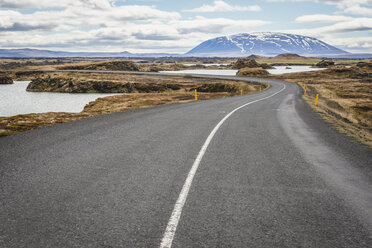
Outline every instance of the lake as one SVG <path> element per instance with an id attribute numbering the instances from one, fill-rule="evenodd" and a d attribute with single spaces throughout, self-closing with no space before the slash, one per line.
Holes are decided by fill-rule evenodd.
<path id="1" fill-rule="evenodd" d="M 15 83 L 10 85 L 0 85 L 0 116 L 11 116 L 21 114 L 35 113 L 52 112 L 81 112 L 86 104 L 97 99 L 98 98 L 118 94 L 92 93 L 63 93 L 41 92 L 27 92 L 26 89 L 29 81 L 15 81 Z M 172 73 L 196 74 L 223 75 L 232 76 L 236 75 L 237 70 L 215 70 L 200 69 L 196 70 L 166 71 L 163 72 Z M 281 74 L 285 73 L 309 71 L 322 70 L 325 68 L 312 68 L 309 66 L 290 66 L 290 69 L 286 69 L 286 66 L 276 66 L 275 69 L 268 69 L 267 71 L 272 74 Z"/>
<path id="2" fill-rule="evenodd" d="M 312 71 L 323 70 L 327 68 L 311 68 L 311 66 L 275 66 L 275 69 L 267 69 L 268 72 L 272 74 L 279 74 L 290 73 L 299 72 Z M 195 70 L 190 70 L 170 71 L 163 71 L 161 72 L 172 73 L 176 73 L 195 74 L 199 74 L 218 75 L 222 75 L 231 76 L 236 75 L 236 74 L 238 70 L 215 70 L 201 69 L 197 69 Z M 287 67 L 291 69 L 286 69 Z"/>
<path id="3" fill-rule="evenodd" d="M 86 104 L 97 99 L 98 98 L 118 94 L 90 93 L 62 93 L 40 92 L 27 92 L 26 89 L 29 81 L 15 81 L 14 84 L 4 85 L 0 85 L 0 116 L 11 116 L 21 114 L 35 113 L 52 112 L 81 112 Z"/>

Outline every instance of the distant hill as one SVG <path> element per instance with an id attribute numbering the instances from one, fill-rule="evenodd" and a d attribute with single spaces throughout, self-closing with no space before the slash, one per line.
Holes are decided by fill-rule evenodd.
<path id="1" fill-rule="evenodd" d="M 256 55 L 253 54 L 245 58 L 257 60 L 264 58 L 263 57 Z"/>
<path id="2" fill-rule="evenodd" d="M 177 54 L 157 53 L 152 53 L 134 54 L 126 51 L 122 52 L 111 52 L 113 53 L 105 52 L 75 52 L 53 51 L 49 50 L 29 49 L 0 49 L 0 57 L 7 58 L 47 58 L 70 57 L 112 57 L 116 58 L 121 57 L 162 57 L 171 56 Z"/>
<path id="3" fill-rule="evenodd" d="M 284 54 L 280 54 L 272 58 L 283 59 L 291 59 L 300 58 L 304 58 L 304 57 L 297 54 L 286 53 Z"/>
<path id="4" fill-rule="evenodd" d="M 272 60 L 280 60 L 285 61 L 283 60 L 294 61 L 299 61 L 314 60 L 314 57 L 309 57 L 301 56 L 297 54 L 294 54 L 287 53 L 283 54 L 277 55 L 276 56 L 269 58 Z"/>
<path id="5" fill-rule="evenodd" d="M 132 54 L 131 53 L 124 51 L 125 52 L 115 53 L 93 52 L 74 52 L 52 51 L 48 50 L 28 49 L 0 49 L 0 57 L 124 57 L 129 56 Z"/>
<path id="6" fill-rule="evenodd" d="M 214 38 L 206 41 L 202 43 L 188 52 L 187 55 L 198 56 L 224 56 L 239 57 L 254 54 L 264 56 L 272 56 L 285 53 L 291 53 L 310 56 L 321 55 L 332 55 L 349 54 L 347 52 L 325 43 L 315 38 L 305 36 L 281 33 L 263 32 L 250 34 L 245 33 Z"/>
<path id="7" fill-rule="evenodd" d="M 364 53 L 366 54 L 358 53 L 351 53 L 347 54 L 339 55 L 321 56 L 316 56 L 319 57 L 333 58 L 338 59 L 372 59 L 372 53 Z"/>

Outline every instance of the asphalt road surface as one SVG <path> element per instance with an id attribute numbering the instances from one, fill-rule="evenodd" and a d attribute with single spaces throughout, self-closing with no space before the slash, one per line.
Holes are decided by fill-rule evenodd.
<path id="1" fill-rule="evenodd" d="M 234 247 L 372 247 L 372 150 L 339 133 L 312 111 L 301 99 L 302 90 L 297 85 L 278 81 L 266 80 L 273 87 L 260 93 L 228 98 L 169 105 L 110 114 L 39 129 L 7 137 L 0 138 L 0 247 Z"/>

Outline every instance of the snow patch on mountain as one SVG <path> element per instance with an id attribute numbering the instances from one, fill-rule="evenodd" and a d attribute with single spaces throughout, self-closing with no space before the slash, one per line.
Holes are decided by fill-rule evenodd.
<path id="1" fill-rule="evenodd" d="M 251 34 L 245 33 L 214 38 L 206 41 L 202 43 L 188 52 L 187 55 L 204 56 L 244 56 L 252 54 L 263 55 L 276 55 L 284 53 L 294 53 L 302 55 L 330 55 L 347 54 L 347 52 L 325 43 L 315 38 L 299 35 L 281 33 L 265 32 L 257 32 Z"/>

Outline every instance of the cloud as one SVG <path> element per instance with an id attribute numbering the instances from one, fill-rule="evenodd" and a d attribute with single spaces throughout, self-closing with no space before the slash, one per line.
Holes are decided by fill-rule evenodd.
<path id="1" fill-rule="evenodd" d="M 207 5 L 205 4 L 198 8 L 193 9 L 189 10 L 184 10 L 184 12 L 197 12 L 201 13 L 212 12 L 220 12 L 239 11 L 259 11 L 261 10 L 260 6 L 256 5 L 248 6 L 232 6 L 225 2 L 221 0 L 217 0 L 215 1 L 214 1 L 213 5 Z"/>
<path id="2" fill-rule="evenodd" d="M 7 10 L 0 10 L 0 32 L 9 31 L 20 31 L 41 30 L 45 30 L 49 31 L 54 29 L 60 25 L 55 21 L 50 21 L 53 19 L 38 18 L 34 18 L 30 15 L 24 15 L 17 11 Z"/>
<path id="3" fill-rule="evenodd" d="M 327 26 L 315 29 L 316 30 L 317 30 L 321 33 L 345 33 L 359 31 L 368 31 L 372 30 L 372 18 L 356 18 L 352 20 L 344 22 L 340 22 L 330 26 Z"/>
<path id="4" fill-rule="evenodd" d="M 0 8 L 23 9 L 36 9 L 53 8 L 57 7 L 58 8 L 66 8 L 70 6 L 77 7 L 81 7 L 101 9 L 106 9 L 114 6 L 117 0 L 65 0 L 61 1 L 47 0 L 0 0 Z"/>
<path id="5" fill-rule="evenodd" d="M 351 17 L 339 15 L 327 15 L 319 14 L 316 14 L 312 15 L 308 15 L 300 16 L 295 19 L 296 22 L 305 23 L 334 23 L 348 21 L 353 20 L 353 18 Z"/>
<path id="6" fill-rule="evenodd" d="M 129 50 L 133 52 L 179 52 L 186 51 L 201 42 L 214 37 L 233 33 L 258 31 L 256 29 L 271 22 L 264 20 L 238 20 L 230 18 L 209 18 L 197 16 L 189 19 L 183 19 L 180 13 L 172 11 L 162 11 L 155 6 L 139 5 L 124 5 L 118 0 L 68 0 L 62 1 L 40 0 L 0 0 L 0 47 L 22 47 L 47 48 L 65 50 L 85 51 L 89 50 L 116 51 Z M 364 32 L 372 30 L 371 18 L 365 17 L 356 17 L 339 14 L 331 15 L 314 14 L 296 17 L 296 22 L 303 23 L 324 23 L 324 26 L 304 29 L 286 30 L 285 32 L 295 33 L 312 36 L 328 40 L 347 48 L 357 50 L 358 45 L 363 49 L 370 49 L 371 40 L 367 38 L 356 39 L 346 38 L 343 44 L 341 38 L 333 38 L 339 34 L 355 33 L 366 36 Z M 198 9 L 205 8 L 200 12 L 217 11 L 228 11 L 249 10 L 251 6 L 232 6 L 223 1 L 216 1 L 210 5 L 204 5 Z M 319 0 L 318 2 L 337 5 L 345 13 L 360 11 L 352 8 L 358 7 L 367 8 L 367 2 L 372 0 L 359 0 L 349 1 L 354 4 L 346 5 L 347 1 L 330 0 L 326 1 Z"/>
<path id="7" fill-rule="evenodd" d="M 335 34 L 347 33 L 361 31 L 371 31 L 372 29 L 372 18 L 353 18 L 353 19 L 349 21 L 339 22 L 332 25 L 325 26 L 321 27 L 306 29 L 287 30 L 283 30 L 283 32 L 287 32 L 318 37 L 321 37 L 326 35 Z"/>
<path id="8" fill-rule="evenodd" d="M 354 37 L 350 38 L 326 38 L 326 40 L 337 46 L 343 47 L 347 49 L 355 49 L 360 50 L 360 48 L 367 49 L 372 49 L 372 37 Z"/>
<path id="9" fill-rule="evenodd" d="M 327 4 L 332 5 L 336 5 L 338 9 L 340 9 L 342 12 L 347 13 L 358 15 L 367 16 L 372 16 L 372 9 L 371 7 L 367 7 L 364 5 L 371 6 L 372 4 L 372 0 L 268 0 L 266 1 L 275 2 L 289 2 L 287 1 L 296 2 L 314 2 Z"/>
<path id="10" fill-rule="evenodd" d="M 354 14 L 366 16 L 372 16 L 372 8 L 363 7 L 357 4 L 353 4 L 353 5 L 346 6 L 343 10 L 345 13 L 349 13 Z"/>
<path id="11" fill-rule="evenodd" d="M 18 11 L 12 10 L 0 10 L 0 31 L 23 31 L 39 29 L 58 31 L 62 29 L 66 29 L 68 25 L 76 29 L 85 28 L 83 27 L 93 28 L 97 26 L 108 26 L 112 27 L 121 26 L 129 21 L 140 21 L 171 20 L 180 18 L 180 15 L 176 12 L 161 11 L 152 6 L 139 6 L 133 5 L 104 8 L 92 8 L 81 5 L 73 7 L 69 7 L 62 10 L 49 10 L 38 11 L 28 14 L 24 14 Z"/>
<path id="12" fill-rule="evenodd" d="M 158 52 L 186 51 L 204 40 L 212 38 L 217 35 L 222 35 L 226 32 L 248 32 L 270 22 L 259 20 L 235 20 L 227 18 L 216 18 L 194 17 L 186 20 L 181 18 L 180 13 L 159 10 L 154 6 L 122 5 L 115 7 L 112 3 L 110 6 L 74 3 L 63 8 L 51 9 L 43 9 L 24 12 L 19 10 L 0 10 L 0 47 L 24 47 L 43 48 L 63 50 L 91 50 L 116 51 L 129 50 L 135 52 L 148 50 L 154 52 L 159 48 Z"/>
<path id="13" fill-rule="evenodd" d="M 228 28 L 239 28 L 243 30 L 249 31 L 253 28 L 267 24 L 271 23 L 267 21 L 257 20 L 235 20 L 224 18 L 206 18 L 198 16 L 194 19 L 190 20 L 182 20 L 172 21 L 170 24 L 174 25 L 180 33 L 184 34 L 192 32 L 207 33 L 211 34 L 214 33 L 219 33 Z"/>

